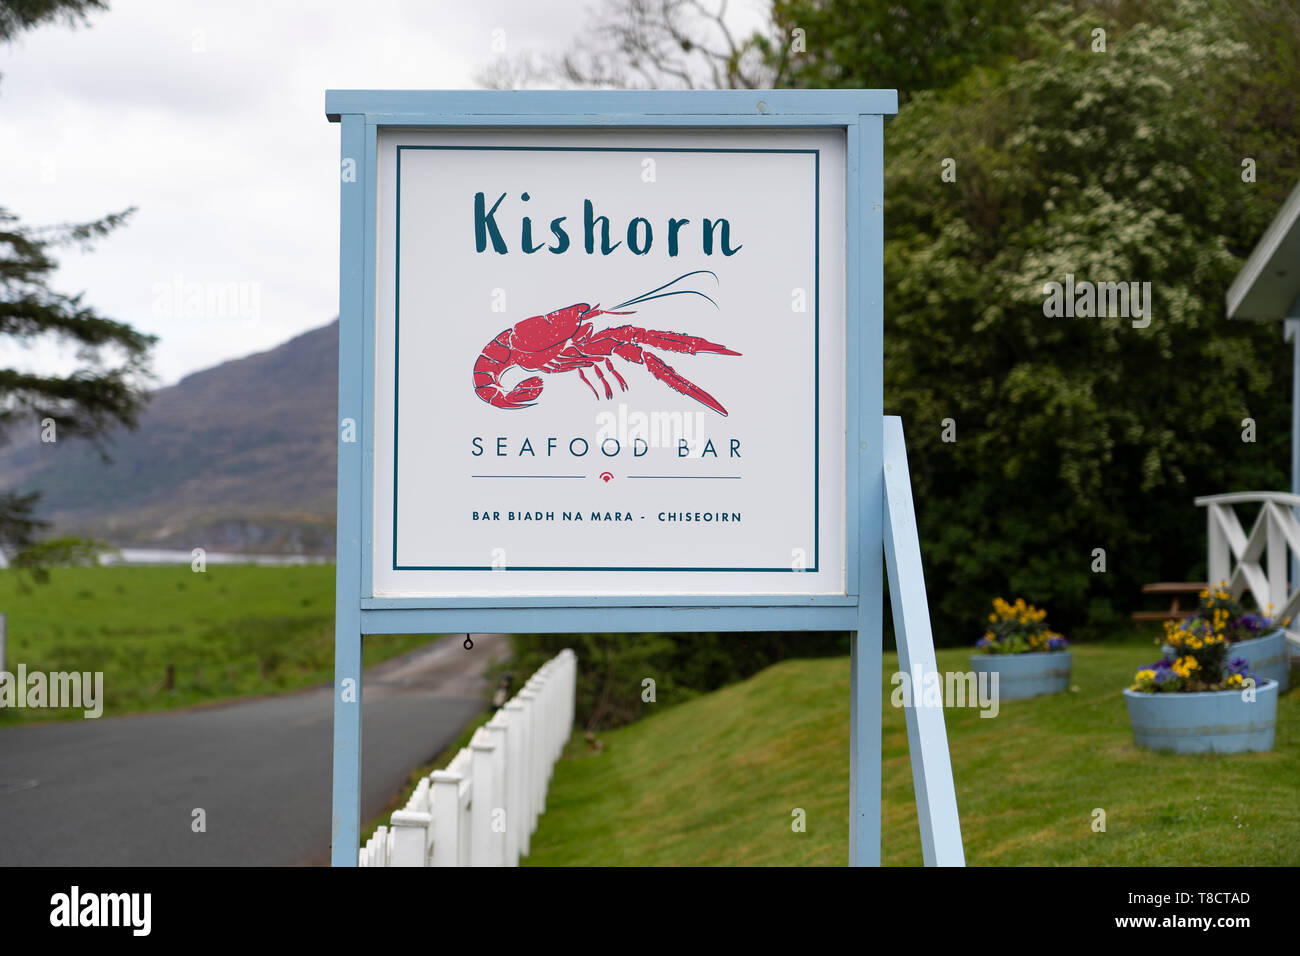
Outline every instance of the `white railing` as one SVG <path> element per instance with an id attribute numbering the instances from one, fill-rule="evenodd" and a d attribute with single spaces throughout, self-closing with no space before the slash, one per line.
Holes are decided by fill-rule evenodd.
<path id="1" fill-rule="evenodd" d="M 392 813 L 389 826 L 380 826 L 359 853 L 359 866 L 515 866 L 529 852 L 530 838 L 543 811 L 552 769 L 570 735 L 574 715 L 577 663 L 573 650 L 566 649 L 542 666 L 514 697 L 475 732 L 468 747 L 460 750 L 446 768 L 421 779 L 404 809 Z"/>
<path id="2" fill-rule="evenodd" d="M 1246 492 L 1197 497 L 1194 504 L 1207 508 L 1208 579 L 1211 584 L 1226 580 L 1233 597 L 1239 597 L 1249 590 L 1258 608 L 1277 618 L 1289 618 L 1288 635 L 1293 652 L 1300 646 L 1300 630 L 1296 624 L 1300 608 L 1300 581 L 1288 582 L 1288 553 L 1300 556 L 1300 525 L 1293 509 L 1300 506 L 1300 495 L 1278 492 Z M 1232 507 L 1238 504 L 1257 504 L 1261 509 L 1248 535 Z"/>

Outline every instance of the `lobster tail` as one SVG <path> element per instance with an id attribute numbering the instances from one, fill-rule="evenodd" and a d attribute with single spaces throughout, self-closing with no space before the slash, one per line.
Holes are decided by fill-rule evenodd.
<path id="1" fill-rule="evenodd" d="M 526 379 L 508 391 L 501 384 L 500 375 L 513 366 L 505 361 L 510 357 L 510 349 L 495 339 L 482 351 L 475 364 L 473 374 L 475 393 L 485 402 L 495 407 L 509 409 L 525 408 L 534 403 L 543 390 L 542 378 L 535 376 Z"/>

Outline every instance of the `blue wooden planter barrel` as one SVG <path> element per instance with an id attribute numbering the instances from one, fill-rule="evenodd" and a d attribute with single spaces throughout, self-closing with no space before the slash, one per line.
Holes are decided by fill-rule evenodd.
<path id="1" fill-rule="evenodd" d="M 1229 648 L 1229 657 L 1239 656 L 1247 659 L 1250 663 L 1250 669 L 1260 681 L 1265 679 L 1278 681 L 1279 691 L 1286 691 L 1289 686 L 1290 654 L 1285 630 L 1280 628 L 1260 637 L 1232 644 Z"/>
<path id="2" fill-rule="evenodd" d="M 1273 749 L 1277 712 L 1278 682 L 1269 680 L 1256 688 L 1254 701 L 1243 700 L 1242 691 L 1233 690 L 1187 693 L 1146 693 L 1125 689 L 1124 695 L 1136 743 L 1149 749 L 1182 753 L 1268 751 Z"/>
<path id="3" fill-rule="evenodd" d="M 976 654 L 971 657 L 972 668 L 977 674 L 998 672 L 998 700 L 1026 698 L 1065 691 L 1069 687 L 1072 658 L 1070 651 L 1052 651 L 1015 654 Z"/>
<path id="4" fill-rule="evenodd" d="M 1241 657 L 1249 661 L 1251 671 L 1260 682 L 1265 679 L 1277 681 L 1281 692 L 1289 688 L 1290 652 L 1285 629 L 1279 628 L 1260 637 L 1234 643 L 1229 645 L 1228 658 Z M 1162 648 L 1165 657 L 1172 660 L 1175 655 L 1173 647 L 1165 643 Z"/>

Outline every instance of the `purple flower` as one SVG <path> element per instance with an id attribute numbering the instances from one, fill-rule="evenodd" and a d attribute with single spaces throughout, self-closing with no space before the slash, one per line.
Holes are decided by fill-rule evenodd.
<path id="1" fill-rule="evenodd" d="M 1063 650 L 1067 646 L 1067 642 L 1064 638 L 1058 637 L 1049 638 L 1048 645 L 1048 650 L 1051 651 Z"/>
<path id="2" fill-rule="evenodd" d="M 1229 675 L 1241 675 L 1243 678 L 1249 675 L 1249 661 L 1242 657 L 1238 656 L 1230 659 L 1228 663 L 1228 669 Z"/>
<path id="3" fill-rule="evenodd" d="M 1239 626 L 1253 633 L 1259 632 L 1265 629 L 1270 623 L 1267 618 L 1253 612 L 1248 612 L 1241 617 L 1237 622 Z"/>
<path id="4" fill-rule="evenodd" d="M 989 639 L 985 637 L 981 637 L 977 642 L 975 646 L 979 649 L 987 648 L 991 643 Z"/>

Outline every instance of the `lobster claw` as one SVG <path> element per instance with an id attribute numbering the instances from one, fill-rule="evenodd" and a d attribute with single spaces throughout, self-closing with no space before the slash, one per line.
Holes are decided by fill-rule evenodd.
<path id="1" fill-rule="evenodd" d="M 681 375 L 671 366 L 664 362 L 656 354 L 643 350 L 644 365 L 655 378 L 663 382 L 676 391 L 700 402 L 725 417 L 728 413 L 724 406 L 709 393 Z"/>

